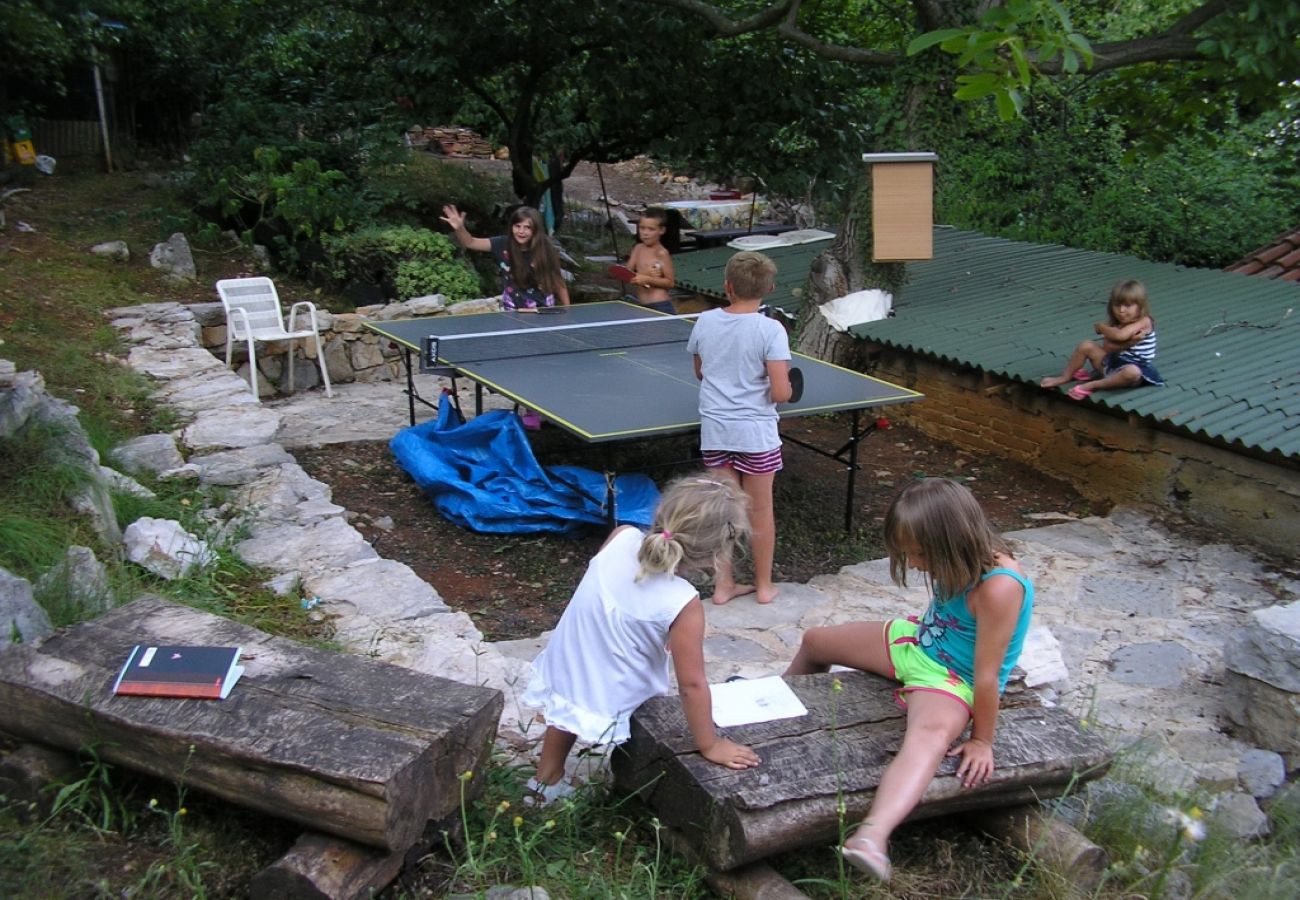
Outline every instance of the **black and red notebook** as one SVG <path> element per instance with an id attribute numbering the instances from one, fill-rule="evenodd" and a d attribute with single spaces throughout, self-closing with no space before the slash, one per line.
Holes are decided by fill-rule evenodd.
<path id="1" fill-rule="evenodd" d="M 245 670 L 238 664 L 242 648 L 210 646 L 163 646 L 135 645 L 114 684 L 113 693 L 123 695 L 210 699 L 225 699 Z"/>

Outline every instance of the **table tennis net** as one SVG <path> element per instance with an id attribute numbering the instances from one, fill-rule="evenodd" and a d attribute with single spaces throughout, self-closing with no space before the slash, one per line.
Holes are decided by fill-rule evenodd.
<path id="1" fill-rule="evenodd" d="M 692 328 L 693 320 L 664 318 L 618 321 L 573 325 L 514 329 L 465 335 L 447 335 L 438 338 L 438 358 L 444 362 L 459 365 L 477 362 L 621 349 L 687 342 Z"/>

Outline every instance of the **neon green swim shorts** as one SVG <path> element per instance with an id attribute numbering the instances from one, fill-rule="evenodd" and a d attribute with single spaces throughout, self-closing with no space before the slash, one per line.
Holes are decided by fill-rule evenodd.
<path id="1" fill-rule="evenodd" d="M 894 670 L 890 676 L 904 685 L 895 692 L 895 697 L 900 705 L 905 706 L 905 694 L 912 691 L 930 691 L 949 695 L 963 704 L 973 716 L 973 688 L 955 672 L 928 656 L 921 648 L 917 638 L 920 623 L 907 619 L 893 619 L 886 623 L 885 632 L 888 653 Z"/>

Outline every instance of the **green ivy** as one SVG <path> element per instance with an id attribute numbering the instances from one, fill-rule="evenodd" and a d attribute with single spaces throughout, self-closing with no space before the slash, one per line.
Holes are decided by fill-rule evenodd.
<path id="1" fill-rule="evenodd" d="M 443 294 L 451 303 L 483 295 L 478 277 L 457 255 L 455 247 L 448 238 L 427 229 L 408 226 L 369 226 L 348 234 L 323 235 L 323 246 L 330 259 L 332 277 L 341 282 L 357 279 L 393 287 L 399 300 L 435 293 Z"/>

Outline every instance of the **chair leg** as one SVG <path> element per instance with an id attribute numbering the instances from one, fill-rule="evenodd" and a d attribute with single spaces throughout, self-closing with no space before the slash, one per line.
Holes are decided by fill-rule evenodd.
<path id="1" fill-rule="evenodd" d="M 318 331 L 314 336 L 315 344 L 317 355 L 317 361 L 325 387 L 327 398 L 332 398 L 332 389 L 320 339 Z"/>
<path id="2" fill-rule="evenodd" d="M 260 402 L 258 382 L 258 373 L 255 355 L 255 342 L 251 337 L 247 340 L 250 374 L 250 382 L 252 393 L 255 399 Z"/>
<path id="3" fill-rule="evenodd" d="M 294 393 L 296 390 L 293 374 L 294 370 L 295 345 L 296 341 L 291 338 L 288 342 L 288 352 L 287 356 L 288 360 L 287 366 L 288 380 L 288 389 L 283 393 Z"/>
<path id="4" fill-rule="evenodd" d="M 233 343 L 230 324 L 228 322 L 227 327 L 226 343 L 225 358 L 225 364 L 227 368 L 231 368 L 232 356 L 232 349 Z"/>

